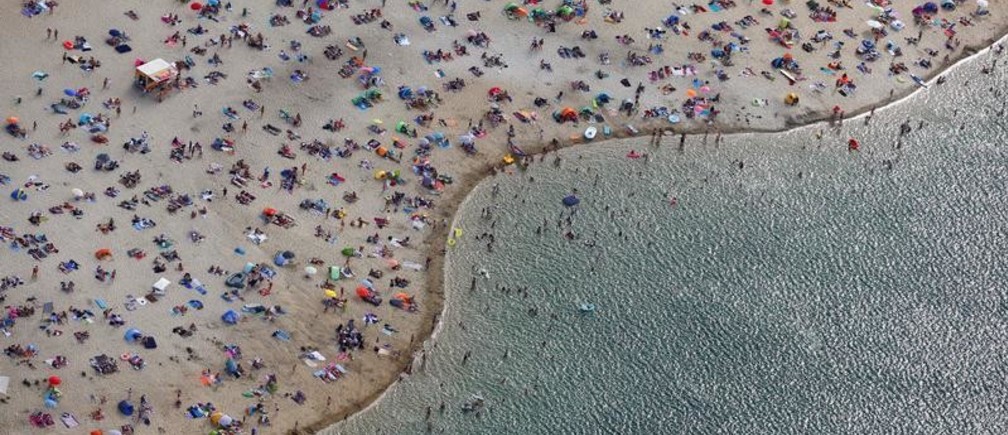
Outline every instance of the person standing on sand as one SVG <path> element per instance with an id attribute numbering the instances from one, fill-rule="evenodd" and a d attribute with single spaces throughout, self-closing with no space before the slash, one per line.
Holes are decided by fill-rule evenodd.
<path id="1" fill-rule="evenodd" d="M 32 280 L 36 280 L 38 279 L 39 271 L 39 267 L 38 265 L 34 265 L 32 271 Z"/>

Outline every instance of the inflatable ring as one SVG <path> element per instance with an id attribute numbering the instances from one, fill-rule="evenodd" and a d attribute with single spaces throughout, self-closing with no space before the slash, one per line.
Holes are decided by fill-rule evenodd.
<path id="1" fill-rule="evenodd" d="M 123 361 L 127 361 L 130 359 L 130 355 L 129 353 L 125 353 L 121 355 L 120 358 Z"/>
<path id="2" fill-rule="evenodd" d="M 453 246 L 456 244 L 456 240 L 452 238 L 449 238 L 447 242 L 448 246 Z"/>

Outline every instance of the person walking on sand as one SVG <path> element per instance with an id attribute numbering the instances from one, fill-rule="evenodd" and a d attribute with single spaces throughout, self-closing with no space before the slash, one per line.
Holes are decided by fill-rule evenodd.
<path id="1" fill-rule="evenodd" d="M 39 275 L 39 267 L 38 265 L 34 265 L 32 271 L 32 280 L 37 280 Z"/>

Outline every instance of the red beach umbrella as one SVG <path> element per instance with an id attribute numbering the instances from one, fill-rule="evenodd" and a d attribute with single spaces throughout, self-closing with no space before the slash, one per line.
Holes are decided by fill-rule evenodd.
<path id="1" fill-rule="evenodd" d="M 194 2 L 190 4 L 190 9 L 194 11 L 198 11 L 202 9 L 203 7 L 204 6 L 200 3 L 198 2 Z"/>

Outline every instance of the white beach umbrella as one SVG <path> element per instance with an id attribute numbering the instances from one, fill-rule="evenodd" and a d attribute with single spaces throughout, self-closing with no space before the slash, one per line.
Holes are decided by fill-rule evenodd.
<path id="1" fill-rule="evenodd" d="M 72 188 L 71 192 L 74 197 L 78 199 L 83 197 L 84 193 L 81 189 L 77 188 Z"/>
<path id="2" fill-rule="evenodd" d="M 306 274 L 306 275 L 311 276 L 316 274 L 317 273 L 317 269 L 315 267 L 311 266 L 307 266 L 304 270 Z"/>
<path id="3" fill-rule="evenodd" d="M 867 23 L 866 24 L 873 29 L 880 29 L 884 27 L 884 26 L 881 22 L 874 20 L 869 20 L 865 22 Z"/>
<path id="4" fill-rule="evenodd" d="M 986 9 L 989 5 L 989 4 L 988 0 L 977 0 L 976 2 L 978 7 L 982 9 Z"/>

